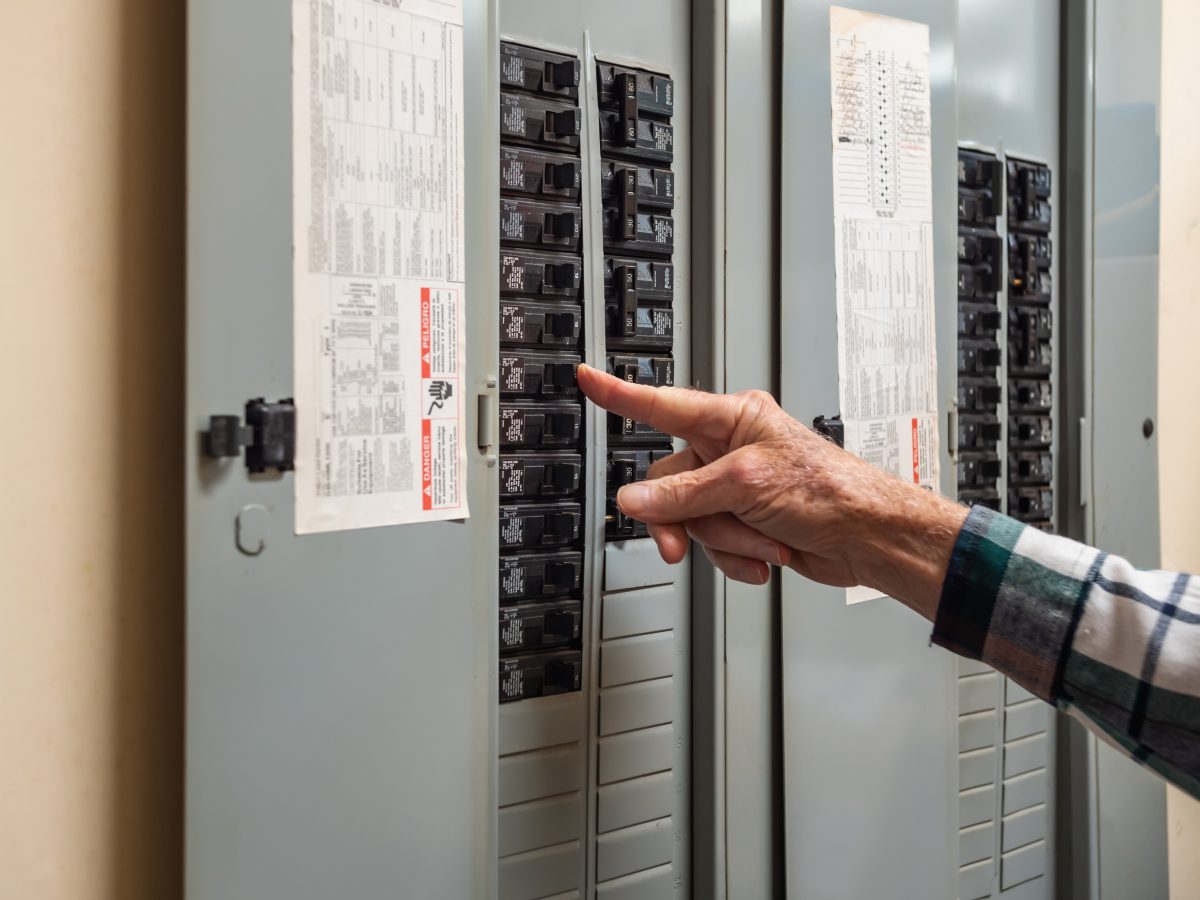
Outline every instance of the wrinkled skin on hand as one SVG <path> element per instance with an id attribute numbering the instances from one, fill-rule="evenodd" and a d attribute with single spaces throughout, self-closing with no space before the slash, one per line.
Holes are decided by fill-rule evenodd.
<path id="1" fill-rule="evenodd" d="M 787 565 L 811 580 L 840 587 L 865 584 L 897 597 L 922 612 L 931 615 L 956 536 L 967 510 L 925 490 L 903 482 L 846 452 L 785 413 L 770 395 L 760 390 L 721 396 L 683 388 L 653 388 L 630 384 L 586 366 L 578 367 L 579 386 L 592 401 L 617 414 L 639 420 L 687 441 L 690 446 L 651 466 L 647 481 L 621 488 L 616 499 L 622 512 L 646 523 L 665 561 L 680 562 L 687 550 L 689 537 L 701 545 L 712 562 L 730 577 L 753 584 L 766 583 L 770 565 Z"/>

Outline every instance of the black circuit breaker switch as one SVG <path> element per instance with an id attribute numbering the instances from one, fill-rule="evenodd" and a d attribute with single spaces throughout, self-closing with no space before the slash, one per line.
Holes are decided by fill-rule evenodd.
<path id="1" fill-rule="evenodd" d="M 998 407 L 1002 398 L 1002 389 L 997 381 L 989 379 L 974 379 L 960 378 L 958 385 L 958 399 L 960 411 L 965 413 L 994 412 Z"/>
<path id="2" fill-rule="evenodd" d="M 574 57 L 509 42 L 501 42 L 500 53 L 500 82 L 502 90 L 517 90 L 574 100 L 578 98 L 581 71 L 579 60 Z"/>
<path id="3" fill-rule="evenodd" d="M 638 211 L 634 202 L 630 214 L 616 206 L 605 206 L 603 216 L 603 232 L 607 249 L 620 252 L 632 252 L 669 257 L 674 251 L 674 220 L 672 216 L 661 213 Z"/>
<path id="4" fill-rule="evenodd" d="M 991 450 L 1001 438 L 1001 426 L 999 420 L 992 416 L 968 416 L 964 414 L 959 418 L 959 443 L 960 451 Z"/>
<path id="5" fill-rule="evenodd" d="M 501 703 L 574 691 L 578 691 L 581 685 L 582 657 L 580 651 L 559 651 L 504 657 L 499 661 L 499 699 Z"/>
<path id="6" fill-rule="evenodd" d="M 505 250 L 500 254 L 501 293 L 518 294 L 530 297 L 578 298 L 580 294 L 582 269 L 580 259 L 571 256 L 515 250 Z"/>
<path id="7" fill-rule="evenodd" d="M 977 154 L 964 150 L 960 150 L 958 162 L 958 183 L 960 187 L 975 189 L 988 189 L 994 191 L 1000 187 L 1002 173 L 999 160 L 993 156 L 986 154 Z"/>
<path id="8" fill-rule="evenodd" d="M 646 524 L 624 514 L 617 506 L 615 500 L 610 498 L 607 502 L 606 529 L 606 540 L 618 541 L 649 537 L 649 533 Z"/>
<path id="9" fill-rule="evenodd" d="M 583 467 L 581 454 L 568 454 L 539 455 L 519 454 L 504 454 L 499 457 L 499 472 L 500 494 L 502 500 L 517 500 L 563 498 L 575 495 L 579 492 Z"/>
<path id="10" fill-rule="evenodd" d="M 649 348 L 670 349 L 673 343 L 674 325 L 673 311 L 670 306 L 639 304 L 632 309 L 631 316 L 618 308 L 616 304 L 606 304 L 606 331 L 610 347 Z"/>
<path id="11" fill-rule="evenodd" d="M 582 554 L 577 551 L 560 551 L 553 553 L 525 553 L 501 556 L 499 562 L 499 598 L 501 602 L 523 599 L 535 599 L 565 596 L 581 589 L 582 581 Z"/>
<path id="12" fill-rule="evenodd" d="M 561 547 L 575 543 L 580 539 L 582 514 L 580 504 L 575 501 L 555 504 L 525 505 L 508 505 L 500 507 L 500 549 L 505 552 L 517 550 Z"/>
<path id="13" fill-rule="evenodd" d="M 1018 415 L 1009 417 L 1009 441 L 1011 446 L 1022 448 L 1038 448 L 1051 446 L 1053 438 L 1053 421 L 1051 417 L 1042 415 Z"/>
<path id="14" fill-rule="evenodd" d="M 500 181 L 502 194 L 515 194 L 535 198 L 562 200 L 577 204 L 580 200 L 581 186 L 581 165 L 577 158 L 558 153 L 547 152 L 524 147 L 502 146 L 500 150 Z"/>
<path id="15" fill-rule="evenodd" d="M 1009 482 L 1016 485 L 1039 484 L 1050 484 L 1053 479 L 1053 455 L 1047 450 L 1015 451 L 1009 454 Z"/>
<path id="16" fill-rule="evenodd" d="M 673 159 L 673 126 L 666 122 L 644 118 L 630 119 L 623 117 L 621 111 L 601 109 L 599 113 L 601 132 L 601 146 L 603 151 L 623 157 L 631 157 L 650 163 L 670 164 Z"/>
<path id="17" fill-rule="evenodd" d="M 581 232 L 581 214 L 578 207 L 524 199 L 504 198 L 500 204 L 500 236 L 503 243 L 543 246 L 549 249 L 573 251 L 578 249 Z"/>
<path id="18" fill-rule="evenodd" d="M 500 413 L 500 437 L 502 449 L 571 449 L 578 445 L 581 433 L 582 413 L 578 403 L 557 401 L 540 402 L 530 401 L 501 402 Z"/>
<path id="19" fill-rule="evenodd" d="M 581 118 L 578 108 L 567 104 L 514 93 L 502 93 L 500 108 L 500 136 L 502 141 L 529 144 L 546 147 L 550 149 L 579 150 Z"/>
<path id="20" fill-rule="evenodd" d="M 960 489 L 969 489 L 982 487 L 993 486 L 1001 473 L 1001 463 L 998 457 L 992 453 L 980 456 L 962 456 L 958 462 L 958 484 Z"/>
<path id="21" fill-rule="evenodd" d="M 1010 228 L 1043 232 L 1049 232 L 1051 224 L 1051 174 L 1049 168 L 1038 164 L 1010 159 L 1007 164 L 1007 174 Z"/>
<path id="22" fill-rule="evenodd" d="M 992 342 L 978 342 L 972 343 L 960 342 L 958 350 L 958 370 L 961 375 L 994 375 L 1001 361 L 1001 349 Z"/>
<path id="23" fill-rule="evenodd" d="M 557 303 L 539 303 L 531 301 L 502 301 L 500 307 L 500 330 L 502 346 L 522 345 L 563 349 L 577 347 L 580 338 L 582 323 L 582 312 L 579 306 Z"/>
<path id="24" fill-rule="evenodd" d="M 985 304 L 960 302 L 958 308 L 959 337 L 995 340 L 1003 322 L 1001 313 L 996 307 Z"/>
<path id="25" fill-rule="evenodd" d="M 646 537 L 648 533 L 644 524 L 624 515 L 616 505 L 615 497 L 621 487 L 645 479 L 651 466 L 656 462 L 671 455 L 671 450 L 664 448 L 640 450 L 614 450 L 609 452 L 607 471 L 607 500 L 606 535 L 608 540 L 623 540 Z"/>
<path id="26" fill-rule="evenodd" d="M 1053 389 L 1051 380 L 1023 379 L 1010 380 L 1009 395 L 1010 409 L 1015 412 L 1048 412 L 1052 409 Z"/>
<path id="27" fill-rule="evenodd" d="M 624 195 L 633 193 L 638 206 L 669 209 L 674 205 L 674 176 L 670 169 L 636 164 L 632 162 L 604 158 L 601 163 L 601 201 L 607 204 L 617 204 Z"/>
<path id="28" fill-rule="evenodd" d="M 499 650 L 505 653 L 565 647 L 578 644 L 581 636 L 581 603 L 577 600 L 519 603 L 499 609 Z"/>
<path id="29" fill-rule="evenodd" d="M 674 385 L 674 360 L 667 356 L 609 356 L 606 367 L 609 374 L 626 381 L 655 387 L 670 386 Z"/>
<path id="30" fill-rule="evenodd" d="M 1009 513 L 1020 520 L 1040 520 L 1049 519 L 1053 514 L 1053 491 L 1048 487 L 1020 487 L 1009 491 Z"/>
<path id="31" fill-rule="evenodd" d="M 814 432 L 832 442 L 840 448 L 845 448 L 845 432 L 844 423 L 839 414 L 828 418 L 823 415 L 819 415 L 813 420 L 812 427 Z"/>
<path id="32" fill-rule="evenodd" d="M 531 351 L 509 351 L 500 353 L 500 395 L 507 397 L 523 396 L 553 398 L 574 397 L 578 394 L 576 371 L 582 357 L 576 354 L 562 354 Z"/>
<path id="33" fill-rule="evenodd" d="M 598 61 L 597 68 L 598 98 L 600 107 L 608 109 L 620 107 L 624 113 L 634 117 L 642 115 L 665 119 L 669 119 L 673 114 L 674 89 L 672 80 L 669 76 Z"/>

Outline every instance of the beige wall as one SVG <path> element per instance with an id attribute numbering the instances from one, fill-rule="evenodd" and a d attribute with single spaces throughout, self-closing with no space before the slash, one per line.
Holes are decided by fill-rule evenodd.
<path id="1" fill-rule="evenodd" d="M 181 895 L 182 567 L 181 454 L 183 230 L 183 0 L 0 0 L 0 205 L 0 437 L 0 869 L 0 897 L 28 900 L 170 900 Z"/>
<path id="2" fill-rule="evenodd" d="M 1159 408 L 1160 485 L 1163 567 L 1200 573 L 1200 468 L 1197 464 L 1200 436 L 1200 239 L 1200 118 L 1195 86 L 1200 82 L 1200 5 L 1194 0 L 1164 0 L 1163 28 L 1162 162 Z M 1168 793 L 1168 830 L 1170 846 L 1172 900 L 1200 900 L 1200 804 L 1175 790 Z"/>

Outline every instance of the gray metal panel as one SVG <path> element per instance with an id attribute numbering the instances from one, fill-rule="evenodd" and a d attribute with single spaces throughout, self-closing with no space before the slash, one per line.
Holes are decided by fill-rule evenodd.
<path id="1" fill-rule="evenodd" d="M 712 255 L 724 264 L 723 307 L 715 311 L 714 372 L 704 379 L 697 360 L 698 386 L 723 392 L 758 388 L 778 393 L 779 291 L 778 242 L 778 164 L 780 156 L 778 122 L 780 20 L 783 5 L 773 0 L 730 0 L 717 6 L 725 28 L 724 161 L 717 178 L 726 224 Z M 697 883 L 698 896 L 742 898 L 783 895 L 781 730 L 779 636 L 779 577 L 766 586 L 753 586 L 717 578 L 723 597 L 713 654 L 724 670 L 716 680 L 717 700 L 724 718 L 714 737 L 714 754 L 722 758 L 714 784 L 725 851 L 712 851 L 713 884 Z M 697 861 L 703 853 L 697 840 Z M 723 828 L 726 820 L 737 827 Z"/>
<path id="2" fill-rule="evenodd" d="M 632 540 L 607 543 L 604 549 L 604 591 L 619 591 L 675 582 L 683 571 L 681 567 L 671 566 L 662 560 L 653 541 L 643 540 Z M 684 381 L 677 371 L 677 380 Z"/>
<path id="3" fill-rule="evenodd" d="M 598 791 L 597 818 L 597 830 L 601 833 L 670 815 L 674 790 L 671 772 L 664 772 L 600 787 Z"/>
<path id="4" fill-rule="evenodd" d="M 945 897 L 953 895 L 957 878 L 954 685 L 955 669 L 950 655 L 928 644 L 929 624 L 895 602 L 879 600 L 846 608 L 841 593 L 784 573 L 782 626 L 787 886 L 789 896 L 806 898 L 886 896 Z M 785 0 L 783 25 L 781 319 L 781 396 L 786 409 L 803 421 L 838 410 L 830 117 L 829 4 L 812 0 Z M 947 410 L 955 392 L 956 294 L 956 139 L 954 87 L 956 1 L 878 0 L 872 3 L 849 2 L 841 4 L 930 24 L 933 145 L 933 187 L 940 409 Z M 942 440 L 943 486 L 952 491 L 952 473 Z"/>
<path id="5" fill-rule="evenodd" d="M 673 900 L 677 896 L 675 873 L 672 866 L 666 865 L 609 881 L 597 886 L 596 897 L 600 900 Z"/>
<path id="6" fill-rule="evenodd" d="M 291 319 L 291 2 L 208 1 L 189 4 L 189 61 L 187 507 L 187 898 L 195 900 L 392 896 L 400 883 L 416 896 L 488 897 L 493 889 L 495 632 L 494 583 L 496 487 L 481 455 L 471 452 L 468 499 L 475 516 L 464 522 L 294 537 L 291 476 L 249 478 L 238 464 L 216 465 L 199 460 L 197 434 L 211 413 L 238 412 L 247 398 L 292 396 Z M 467 141 L 468 321 L 466 369 L 473 392 L 481 391 L 495 338 L 497 184 L 494 132 L 486 127 Z M 466 122 L 496 122 L 495 24 L 484 1 L 469 0 L 466 15 Z M 263 555 L 240 556 L 233 542 L 233 517 L 247 503 L 268 508 L 272 523 Z M 478 566 L 433 566 L 449 549 Z M 470 402 L 467 433 L 476 432 Z"/>
<path id="7" fill-rule="evenodd" d="M 583 740 L 586 735 L 585 706 L 583 694 L 571 693 L 506 704 L 500 707 L 498 714 L 497 742 L 499 754 L 516 753 Z"/>
<path id="8" fill-rule="evenodd" d="M 673 632 L 661 632 L 602 642 L 600 652 L 600 687 L 605 688 L 635 682 L 667 677 L 674 673 L 675 663 L 675 645 Z"/>
<path id="9" fill-rule="evenodd" d="M 674 844 L 673 823 L 669 817 L 600 835 L 597 839 L 597 880 L 601 882 L 643 870 L 670 863 Z"/>
<path id="10" fill-rule="evenodd" d="M 554 892 L 569 891 L 575 885 L 578 873 L 583 864 L 583 848 L 578 840 L 503 858 L 499 863 L 499 900 L 538 900 L 547 896 L 547 891 Z"/>
<path id="11" fill-rule="evenodd" d="M 608 639 L 668 630 L 672 628 L 676 619 L 678 600 L 677 590 L 672 584 L 607 595 L 602 599 L 602 615 L 601 638 Z"/>
<path id="12" fill-rule="evenodd" d="M 512 804 L 565 793 L 579 789 L 579 772 L 582 767 L 583 748 L 580 743 L 570 745 L 501 757 L 498 768 L 498 802 L 501 807 Z"/>
<path id="13" fill-rule="evenodd" d="M 598 766 L 597 783 L 602 785 L 671 769 L 674 761 L 674 739 L 675 731 L 670 724 L 647 729 L 599 738 L 597 752 Z"/>
<path id="14" fill-rule="evenodd" d="M 671 722 L 675 711 L 674 699 L 677 691 L 673 678 L 660 679 L 622 686 L 601 691 L 599 711 L 599 735 L 605 735 L 619 733 Z"/>
<path id="15" fill-rule="evenodd" d="M 958 137 L 961 142 L 989 147 L 1003 156 L 1033 158 L 1051 165 L 1053 222 L 1051 236 L 1055 252 L 1053 313 L 1058 327 L 1063 323 L 1057 307 L 1062 225 L 1059 155 L 1060 103 L 1060 5 L 1039 0 L 960 0 L 958 28 Z M 1049 706 L 1037 702 L 1004 711 L 1000 727 L 1004 739 L 1010 740 L 1054 727 L 1054 712 Z M 1039 757 L 1028 742 L 1000 749 L 1006 776 L 1046 765 L 1053 757 L 1053 741 L 1047 754 L 1047 738 L 1041 738 Z M 1064 480 L 1059 473 L 1073 472 L 1073 467 L 1063 457 L 1062 425 L 1055 424 L 1056 473 L 1054 487 L 1059 492 Z M 1006 680 L 1003 691 L 1005 705 L 1033 696 Z M 1053 897 L 1055 886 L 1051 877 L 1038 882 L 1036 897 Z M 1062 360 L 1056 355 L 1053 379 L 1056 403 L 1058 399 Z M 1042 822 L 1053 821 L 1053 809 L 1041 808 L 1036 815 Z M 1007 291 L 1001 295 L 1001 309 L 1007 310 Z M 1008 228 L 1003 215 L 1000 224 L 1002 235 Z M 1056 771 L 1052 764 L 1047 777 L 1054 778 Z M 1000 853 L 999 834 L 995 852 Z M 1057 327 L 1054 342 L 1060 342 Z M 997 894 L 1002 886 L 994 884 Z"/>
<path id="16" fill-rule="evenodd" d="M 500 810 L 498 820 L 498 853 L 502 857 L 553 845 L 567 840 L 582 838 L 582 793 L 577 791 L 572 793 L 507 807 Z"/>
<path id="17" fill-rule="evenodd" d="M 1089 324 L 1090 438 L 1089 483 L 1092 531 L 1086 537 L 1100 547 L 1128 558 L 1137 566 L 1159 565 L 1157 438 L 1143 438 L 1142 420 L 1156 417 L 1160 67 L 1161 51 L 1161 2 L 1133 0 L 1093 0 L 1094 56 L 1091 63 L 1093 130 L 1083 152 L 1091 152 L 1090 190 L 1092 237 L 1091 295 L 1082 297 Z M 1167 897 L 1165 791 L 1160 780 L 1093 737 L 1087 741 L 1095 860 L 1093 896 L 1101 898 Z"/>

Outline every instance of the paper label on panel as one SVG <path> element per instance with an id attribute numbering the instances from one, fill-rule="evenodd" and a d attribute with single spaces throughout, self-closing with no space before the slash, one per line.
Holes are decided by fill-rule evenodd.
<path id="1" fill-rule="evenodd" d="M 299 534 L 467 517 L 464 401 L 464 197 L 462 0 L 293 0 L 293 267 L 294 385 L 297 420 L 295 479 L 295 530 Z"/>
<path id="2" fill-rule="evenodd" d="M 928 25 L 832 6 L 830 25 L 835 254 L 840 409 L 845 423 L 845 446 L 849 451 L 907 481 L 937 490 L 939 474 L 932 209 L 929 53 Z M 860 588 L 847 592 L 847 603 L 878 597 L 878 592 Z"/>

